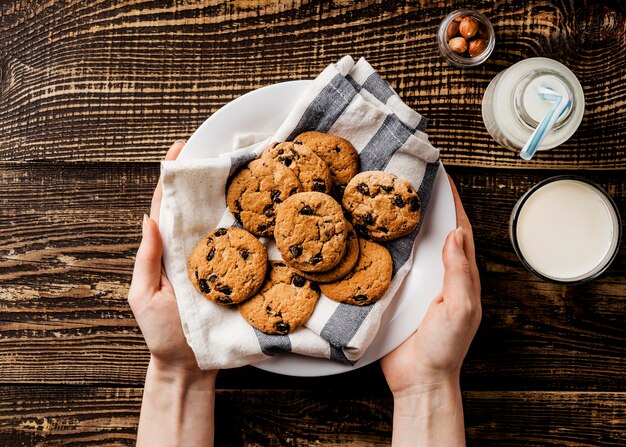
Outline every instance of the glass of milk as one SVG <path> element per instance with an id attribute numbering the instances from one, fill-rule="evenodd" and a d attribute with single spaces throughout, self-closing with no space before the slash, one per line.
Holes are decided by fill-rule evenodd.
<path id="1" fill-rule="evenodd" d="M 583 117 L 585 103 L 583 90 L 577 78 L 566 66 L 550 58 L 536 57 L 523 60 L 496 75 L 485 90 L 482 105 L 482 114 L 484 123 L 491 136 L 504 147 L 517 151 L 521 149 L 553 105 L 554 104 L 539 97 L 539 89 L 543 87 L 550 88 L 571 101 L 571 107 L 558 118 L 554 126 L 539 145 L 538 150 L 551 149 L 567 141 L 577 129 Z"/>
<path id="2" fill-rule="evenodd" d="M 611 197 L 600 187 L 586 178 L 566 175 L 549 178 L 537 184 L 522 196 L 513 209 L 510 221 L 510 237 L 517 255 L 527 269 L 544 280 L 562 284 L 579 284 L 594 279 L 607 269 L 618 253 L 621 236 L 621 219 L 617 208 Z"/>

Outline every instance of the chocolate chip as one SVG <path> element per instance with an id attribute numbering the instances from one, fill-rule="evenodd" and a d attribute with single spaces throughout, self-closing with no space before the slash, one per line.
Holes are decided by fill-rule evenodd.
<path id="1" fill-rule="evenodd" d="M 341 148 L 338 146 L 337 145 L 334 149 L 336 153 L 337 151 L 337 153 L 341 152 Z"/>
<path id="2" fill-rule="evenodd" d="M 273 217 L 275 213 L 274 204 L 269 204 L 264 207 L 263 214 L 267 217 Z"/>
<path id="3" fill-rule="evenodd" d="M 406 203 L 402 197 L 401 195 L 396 195 L 393 201 L 394 205 L 400 208 L 403 208 L 406 204 Z"/>
<path id="4" fill-rule="evenodd" d="M 283 149 L 279 149 L 277 152 L 278 155 L 282 155 L 284 152 L 284 150 Z"/>
<path id="5" fill-rule="evenodd" d="M 301 256 L 303 250 L 301 245 L 293 245 L 289 247 L 289 251 L 294 258 Z"/>
<path id="6" fill-rule="evenodd" d="M 301 276 L 297 274 L 293 274 L 291 279 L 291 283 L 295 286 L 301 288 L 299 287 L 303 287 L 306 283 L 306 279 Z"/>
<path id="7" fill-rule="evenodd" d="M 411 211 L 418 211 L 420 208 L 420 202 L 417 196 L 414 196 L 410 201 L 410 207 Z"/>
<path id="8" fill-rule="evenodd" d="M 319 253 L 315 255 L 309 260 L 309 264 L 314 265 L 315 265 L 322 261 L 323 259 L 323 257 L 321 253 Z"/>
<path id="9" fill-rule="evenodd" d="M 213 243 L 214 239 L 210 237 L 208 237 L 207 240 L 207 246 L 209 246 Z"/>
<path id="10" fill-rule="evenodd" d="M 356 302 L 362 302 L 368 300 L 368 297 L 365 295 L 359 294 L 354 296 L 353 299 Z"/>
<path id="11" fill-rule="evenodd" d="M 275 203 L 281 203 L 282 201 L 280 197 L 281 193 L 280 190 L 272 190 L 270 194 L 271 194 L 271 200 Z"/>
<path id="12" fill-rule="evenodd" d="M 364 195 L 369 195 L 370 194 L 368 185 L 364 183 L 359 183 L 356 188 L 360 193 Z"/>
<path id="13" fill-rule="evenodd" d="M 319 293 L 321 292 L 320 288 L 318 284 L 314 282 L 311 282 L 310 286 L 311 290 L 315 291 L 315 292 Z"/>
<path id="14" fill-rule="evenodd" d="M 286 264 L 281 262 L 278 262 L 274 264 L 274 267 L 286 267 Z"/>
<path id="15" fill-rule="evenodd" d="M 268 226 L 273 227 L 271 226 L 275 226 L 276 220 L 277 219 L 273 218 L 268 221 Z"/>
<path id="16" fill-rule="evenodd" d="M 257 231 L 261 233 L 266 231 L 267 230 L 267 226 L 262 224 L 257 227 Z"/>
<path id="17" fill-rule="evenodd" d="M 214 258 L 215 252 L 215 247 L 211 248 L 206 257 L 207 262 L 208 261 L 210 261 Z"/>
<path id="18" fill-rule="evenodd" d="M 276 312 L 274 316 L 280 318 L 282 317 L 282 312 L 278 311 L 280 312 Z"/>
<path id="19" fill-rule="evenodd" d="M 219 276 L 215 274 L 212 274 L 207 278 L 210 283 L 215 283 L 219 277 Z"/>
<path id="20" fill-rule="evenodd" d="M 198 284 L 199 282 L 199 287 L 201 291 L 202 292 L 206 294 L 210 293 L 211 291 L 211 289 L 205 279 L 199 279 Z"/>
<path id="21" fill-rule="evenodd" d="M 410 188 L 408 188 L 407 191 L 409 194 L 413 194 L 413 190 Z"/>
<path id="22" fill-rule="evenodd" d="M 313 191 L 318 192 L 325 192 L 326 190 L 326 183 L 321 179 L 314 179 L 313 182 L 314 183 L 312 189 Z"/>
<path id="23" fill-rule="evenodd" d="M 267 315 L 271 315 L 272 314 L 272 310 L 270 306 L 266 306 L 266 313 Z"/>
<path id="24" fill-rule="evenodd" d="M 385 192 L 389 193 L 393 190 L 393 186 L 389 185 L 381 185 L 381 190 L 382 188 Z"/>
<path id="25" fill-rule="evenodd" d="M 290 327 L 291 326 L 287 323 L 283 322 L 279 322 L 275 324 L 275 327 L 278 332 L 282 334 L 286 334 L 289 333 Z"/>
<path id="26" fill-rule="evenodd" d="M 239 200 L 235 200 L 235 206 L 237 210 L 237 211 L 241 212 L 242 211 L 242 207 L 240 202 Z"/>
<path id="27" fill-rule="evenodd" d="M 218 228 L 214 233 L 215 236 L 218 237 L 225 235 L 227 233 L 227 229 L 223 228 Z"/>
<path id="28" fill-rule="evenodd" d="M 313 210 L 309 205 L 305 205 L 300 211 L 299 213 L 302 215 L 311 215 L 313 214 Z"/>
<path id="29" fill-rule="evenodd" d="M 366 225 L 370 225 L 374 224 L 375 220 L 372 214 L 370 213 L 366 213 L 363 217 L 363 221 L 364 221 Z"/>
<path id="30" fill-rule="evenodd" d="M 226 296 L 221 296 L 223 297 L 217 297 L 216 299 L 218 303 L 223 304 L 230 304 L 233 302 L 231 298 Z"/>
<path id="31" fill-rule="evenodd" d="M 292 164 L 293 160 L 293 158 L 289 157 L 283 157 L 285 158 L 280 158 L 280 160 L 284 165 L 288 167 Z"/>
<path id="32" fill-rule="evenodd" d="M 216 286 L 216 290 L 226 295 L 231 295 L 232 291 L 232 287 L 226 285 Z"/>
<path id="33" fill-rule="evenodd" d="M 245 250 L 241 250 L 240 254 L 244 260 L 247 260 L 249 256 L 249 251 L 244 249 Z"/>
<path id="34" fill-rule="evenodd" d="M 383 226 L 379 227 L 378 226 L 377 230 L 383 233 L 387 234 L 389 230 L 385 227 L 381 227 Z"/>
<path id="35" fill-rule="evenodd" d="M 294 143 L 297 144 L 301 145 L 304 144 L 300 141 L 295 140 Z"/>
<path id="36" fill-rule="evenodd" d="M 199 280 L 198 271 L 196 268 L 194 273 L 196 280 Z"/>
<path id="37" fill-rule="evenodd" d="M 295 194 L 298 193 L 298 188 L 295 187 L 291 189 L 289 194 L 290 196 Z"/>

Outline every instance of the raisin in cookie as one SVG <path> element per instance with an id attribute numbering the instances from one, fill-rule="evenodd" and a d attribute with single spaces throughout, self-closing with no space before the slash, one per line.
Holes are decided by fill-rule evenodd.
<path id="1" fill-rule="evenodd" d="M 328 165 L 333 181 L 333 195 L 340 200 L 347 183 L 359 172 L 359 157 L 357 152 L 353 145 L 348 141 L 340 137 L 324 133 L 313 131 L 309 131 L 299 135 L 294 139 L 294 143 L 303 144 L 314 152 Z"/>
<path id="2" fill-rule="evenodd" d="M 218 228 L 201 240 L 191 253 L 188 262 L 188 272 L 191 282 L 202 295 L 214 302 L 220 304 L 232 304 L 241 302 L 256 293 L 263 284 L 267 267 L 267 253 L 264 246 L 252 235 L 243 229 L 231 227 L 232 228 Z"/>
<path id="3" fill-rule="evenodd" d="M 405 235 L 413 231 L 416 227 L 420 219 L 421 209 L 419 196 L 410 183 L 390 173 L 378 171 L 366 171 L 355 176 L 346 187 L 342 203 L 358 233 L 373 240 L 382 241 L 389 241 Z"/>
<path id="4" fill-rule="evenodd" d="M 302 191 L 301 184 L 294 172 L 279 162 L 268 158 L 253 160 L 234 177 L 228 188 L 227 197 L 227 204 L 236 219 L 241 222 L 245 229 L 258 236 L 271 236 L 274 230 L 275 218 L 275 206 L 283 201 L 289 196 Z"/>
<path id="5" fill-rule="evenodd" d="M 289 333 L 306 322 L 312 313 L 320 295 L 320 290 L 318 285 L 304 278 L 284 263 L 279 261 L 271 261 L 267 278 L 260 291 L 254 296 L 238 306 L 240 313 L 250 325 L 267 334 L 279 334 L 284 335 Z"/>
<path id="6" fill-rule="evenodd" d="M 292 267 L 305 272 L 317 272 L 330 270 L 339 263 L 345 251 L 347 228 L 341 207 L 331 196 L 317 192 L 304 192 L 292 196 L 279 206 L 277 210 L 275 230 L 274 235 L 277 247 L 285 261 Z"/>
<path id="7" fill-rule="evenodd" d="M 359 258 L 355 266 L 348 275 L 339 281 L 321 285 L 322 292 L 331 299 L 340 302 L 359 306 L 368 305 L 377 301 L 382 297 L 389 287 L 392 275 L 393 262 L 389 251 L 381 245 L 364 239 L 359 239 L 360 251 Z"/>
<path id="8" fill-rule="evenodd" d="M 266 148 L 261 155 L 261 157 L 267 157 L 280 162 L 289 168 L 295 173 L 302 185 L 303 191 L 314 191 L 326 193 L 330 193 L 332 186 L 332 180 L 329 169 L 326 163 L 310 149 L 305 146 L 291 142 L 284 142 L 276 145 L 272 145 Z"/>
<path id="9" fill-rule="evenodd" d="M 357 235 L 352 225 L 346 220 L 347 231 L 346 242 L 346 250 L 340 262 L 332 269 L 326 272 L 301 272 L 301 275 L 310 280 L 322 283 L 334 282 L 346 276 L 357 262 L 359 255 L 359 244 Z"/>

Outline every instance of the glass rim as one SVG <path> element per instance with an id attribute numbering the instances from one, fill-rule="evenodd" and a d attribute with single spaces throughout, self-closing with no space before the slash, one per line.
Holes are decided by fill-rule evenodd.
<path id="1" fill-rule="evenodd" d="M 611 196 L 601 187 L 593 181 L 581 176 L 580 175 L 557 175 L 543 180 L 534 185 L 522 195 L 513 208 L 509 222 L 509 236 L 515 252 L 518 258 L 525 268 L 536 276 L 545 281 L 562 285 L 579 285 L 589 282 L 598 277 L 606 271 L 616 258 L 619 251 L 622 235 L 622 220 L 617 205 Z M 612 253 L 604 260 L 601 268 L 596 271 L 592 270 L 592 274 L 571 280 L 561 280 L 550 277 L 543 274 L 530 265 L 523 255 L 519 246 L 517 239 L 517 223 L 520 212 L 526 202 L 537 190 L 546 185 L 561 180 L 573 180 L 582 182 L 590 186 L 603 195 L 610 206 L 616 218 L 617 225 L 617 236 L 615 246 Z"/>

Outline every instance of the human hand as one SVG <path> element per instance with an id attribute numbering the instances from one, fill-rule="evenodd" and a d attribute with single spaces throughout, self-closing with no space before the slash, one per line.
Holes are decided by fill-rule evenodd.
<path id="1" fill-rule="evenodd" d="M 156 369 L 160 371 L 200 374 L 205 373 L 199 369 L 194 355 L 186 340 L 182 328 L 173 287 L 168 279 L 162 266 L 162 258 L 163 246 L 158 224 L 162 195 L 161 179 L 159 179 L 152 198 L 150 217 L 144 216 L 142 241 L 137 252 L 132 281 L 128 296 L 128 300 L 151 354 L 151 362 Z M 167 152 L 165 160 L 176 160 L 185 142 L 175 142 Z"/>
<path id="2" fill-rule="evenodd" d="M 401 345 L 382 359 L 381 364 L 385 377 L 394 396 L 409 394 L 417 394 L 437 386 L 457 383 L 462 363 L 481 320 L 480 281 L 476 261 L 472 229 L 454 183 L 449 179 L 455 203 L 457 229 L 450 232 L 445 242 L 442 255 L 445 269 L 442 292 L 433 300 L 418 330 Z"/>

